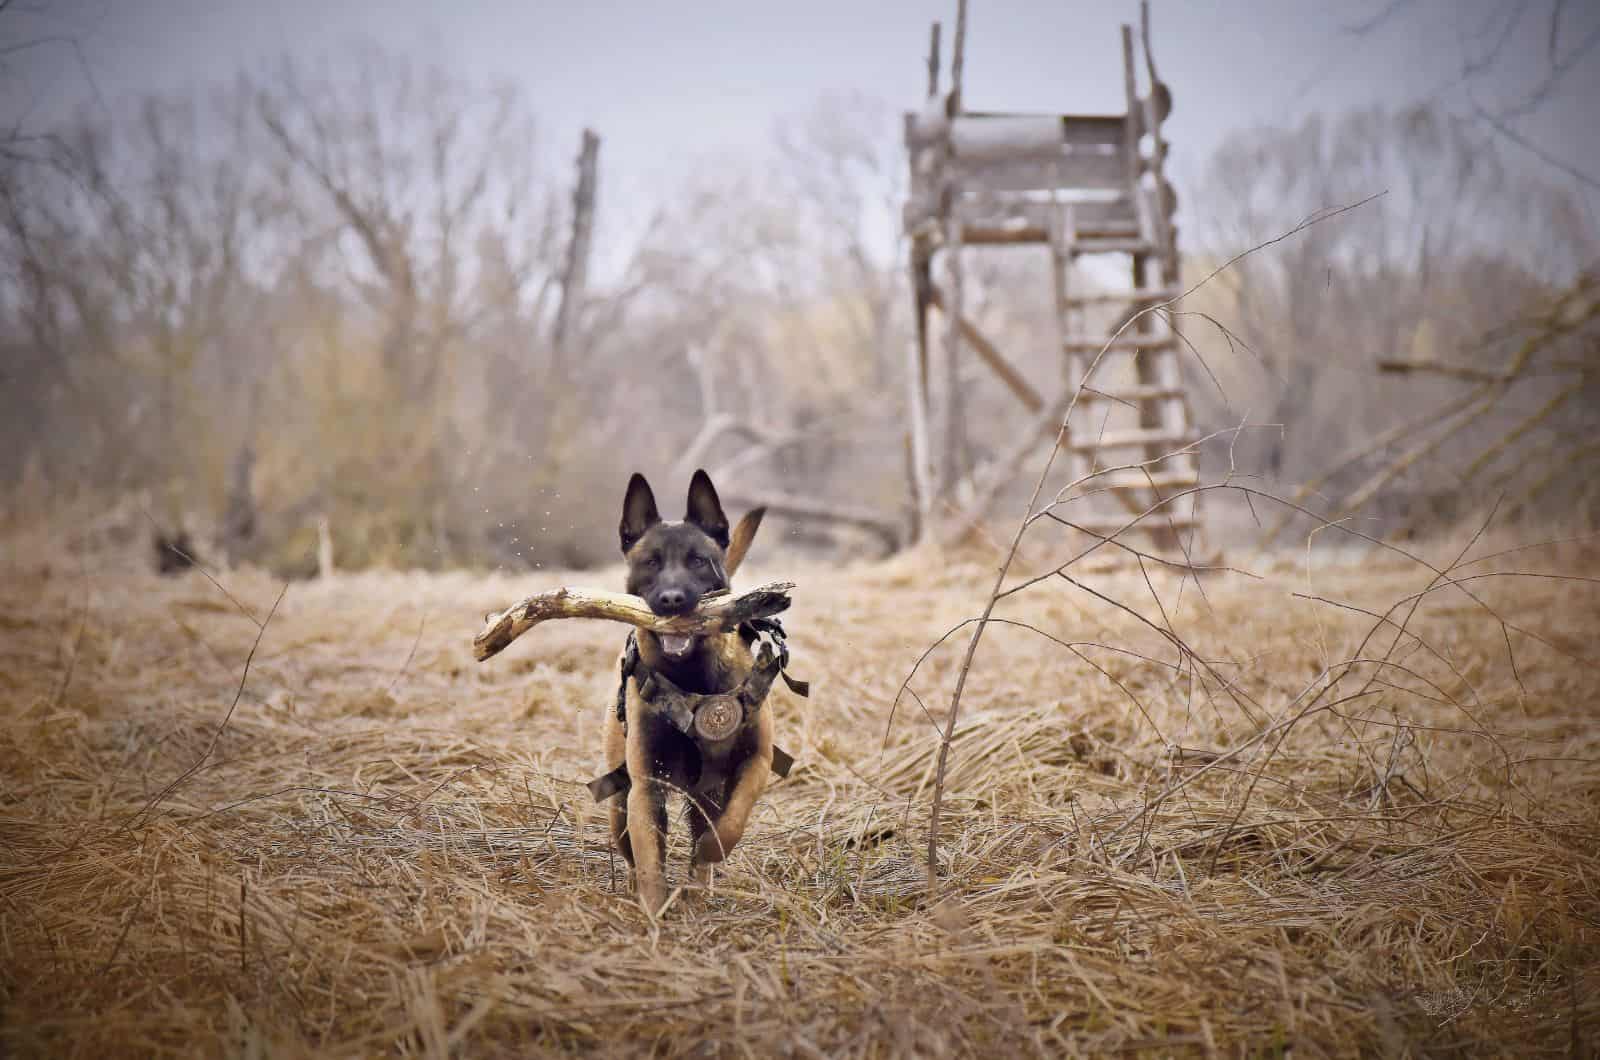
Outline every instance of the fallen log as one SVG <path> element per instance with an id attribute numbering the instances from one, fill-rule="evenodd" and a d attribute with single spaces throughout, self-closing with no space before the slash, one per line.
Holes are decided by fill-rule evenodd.
<path id="1" fill-rule="evenodd" d="M 771 617 L 789 608 L 792 582 L 776 582 L 734 595 L 725 592 L 704 596 L 693 613 L 669 617 L 656 615 L 643 598 L 628 594 L 578 588 L 561 588 L 529 596 L 506 610 L 486 615 L 484 628 L 473 639 L 474 657 L 481 662 L 495 655 L 535 625 L 553 619 L 575 618 L 617 621 L 660 634 L 701 636 L 726 632 L 751 619 Z"/>

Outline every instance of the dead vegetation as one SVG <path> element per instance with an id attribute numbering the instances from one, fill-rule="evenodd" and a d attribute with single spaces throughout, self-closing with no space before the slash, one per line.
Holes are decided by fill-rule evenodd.
<path id="1" fill-rule="evenodd" d="M 12 538 L 1 593 L 0 983 L 5 1051 L 15 1055 L 533 1055 L 572 1052 L 817 1056 L 1460 1052 L 1582 1054 L 1600 1030 L 1600 752 L 1594 724 L 1600 553 L 1582 540 L 1524 549 L 1459 540 L 1399 553 L 1281 553 L 1194 578 L 1164 567 L 1071 574 L 1002 600 L 970 672 L 946 776 L 936 899 L 926 898 L 923 860 L 939 735 L 965 636 L 928 647 L 981 610 L 996 558 L 913 553 L 857 570 L 768 568 L 799 583 L 789 624 L 797 671 L 814 681 L 811 700 L 774 695 L 780 734 L 800 764 L 771 791 L 710 895 L 679 894 L 655 924 L 630 900 L 589 793 L 618 634 L 607 625 L 552 623 L 484 666 L 471 661 L 470 639 L 486 609 L 563 578 L 369 573 L 283 587 L 249 571 L 225 578 L 228 597 L 198 571 L 163 581 L 108 552 L 77 562 L 37 540 Z M 1024 546 L 1017 573 L 1048 573 Z M 1334 696 L 1315 697 L 1337 672 L 1350 675 Z M 684 850 L 673 846 L 670 876 L 684 879 Z M 890 707 L 915 668 L 885 742 Z"/>

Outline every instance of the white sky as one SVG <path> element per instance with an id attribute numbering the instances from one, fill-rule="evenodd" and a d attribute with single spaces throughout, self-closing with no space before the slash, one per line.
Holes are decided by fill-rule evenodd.
<path id="1" fill-rule="evenodd" d="M 464 0 L 458 3 L 392 0 L 19 0 L 0 16 L 0 46 L 57 32 L 76 42 L 41 45 L 0 59 L 0 113 L 46 115 L 99 95 L 110 103 L 127 95 L 225 79 L 238 70 L 287 53 L 323 53 L 353 39 L 372 38 L 394 50 L 427 56 L 461 76 L 510 79 L 522 85 L 542 126 L 541 157 L 566 168 L 585 124 L 602 134 L 602 212 L 625 214 L 632 193 L 710 165 L 758 154 L 783 116 L 800 114 L 825 93 L 857 93 L 901 109 L 922 99 L 928 24 L 943 19 L 948 59 L 955 0 L 822 0 L 783 4 L 757 0 Z M 1308 111 L 1433 97 L 1455 107 L 1513 101 L 1548 68 L 1549 0 L 1529 0 L 1491 77 L 1464 86 L 1459 79 L 1465 56 L 1488 47 L 1514 6 L 1505 0 L 1412 0 L 1370 35 L 1358 36 L 1348 28 L 1390 6 L 1390 0 L 1236 0 L 1220 3 L 1154 0 L 1152 18 L 1157 63 L 1177 100 L 1168 128 L 1180 187 L 1229 131 L 1262 123 L 1289 123 Z M 966 102 L 974 109 L 1120 111 L 1122 104 L 1119 23 L 1139 18 L 1136 0 L 971 0 Z M 1516 127 L 1546 150 L 1600 179 L 1600 49 L 1594 49 L 1543 108 Z M 1600 32 L 1600 2 L 1562 3 L 1561 40 L 1570 48 Z"/>

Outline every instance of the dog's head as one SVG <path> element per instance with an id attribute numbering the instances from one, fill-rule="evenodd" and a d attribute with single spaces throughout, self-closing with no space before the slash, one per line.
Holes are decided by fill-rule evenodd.
<path id="1" fill-rule="evenodd" d="M 673 524 L 661 520 L 650 485 L 642 475 L 635 473 L 628 484 L 619 528 L 621 547 L 627 562 L 627 591 L 644 599 L 658 616 L 690 613 L 707 593 L 728 588 L 731 575 L 743 559 L 764 514 L 763 508 L 749 512 L 732 532 L 711 479 L 704 470 L 697 470 L 689 486 L 686 518 Z M 687 636 L 660 636 L 665 654 L 676 657 L 690 654 L 698 638 Z"/>

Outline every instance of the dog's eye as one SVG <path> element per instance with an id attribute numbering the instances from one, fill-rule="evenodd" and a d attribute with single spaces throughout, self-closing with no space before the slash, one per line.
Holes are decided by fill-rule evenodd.
<path id="1" fill-rule="evenodd" d="M 658 554 L 652 554 L 644 559 L 643 564 L 647 569 L 655 569 L 660 567 L 661 561 Z"/>
<path id="2" fill-rule="evenodd" d="M 689 566 L 696 568 L 704 567 L 707 563 L 706 557 L 692 552 L 688 557 L 687 561 Z"/>

